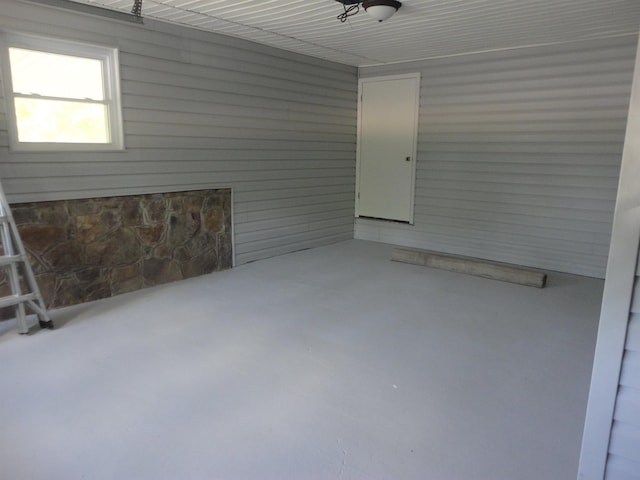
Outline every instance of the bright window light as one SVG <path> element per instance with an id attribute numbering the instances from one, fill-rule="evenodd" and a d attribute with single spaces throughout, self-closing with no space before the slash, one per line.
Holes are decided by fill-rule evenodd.
<path id="1" fill-rule="evenodd" d="M 6 40 L 5 59 L 10 75 L 4 79 L 8 108 L 15 121 L 10 130 L 11 147 L 15 150 L 114 150 L 123 148 L 117 72 L 117 50 L 54 40 L 10 35 Z"/>

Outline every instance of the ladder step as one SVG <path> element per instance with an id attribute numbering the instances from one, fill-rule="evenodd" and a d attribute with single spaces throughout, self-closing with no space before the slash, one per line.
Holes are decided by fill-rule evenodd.
<path id="1" fill-rule="evenodd" d="M 36 293 L 27 293 L 29 294 L 17 295 L 12 295 L 0 298 L 0 308 L 16 305 L 20 303 L 31 301 L 36 299 Z"/>
<path id="2" fill-rule="evenodd" d="M 0 256 L 0 267 L 9 265 L 23 261 L 25 261 L 25 259 L 23 255 L 8 255 L 4 256 Z"/>

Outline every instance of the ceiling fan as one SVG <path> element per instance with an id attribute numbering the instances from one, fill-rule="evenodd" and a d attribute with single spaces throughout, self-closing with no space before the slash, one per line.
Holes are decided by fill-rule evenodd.
<path id="1" fill-rule="evenodd" d="M 389 19 L 402 5 L 400 1 L 394 0 L 335 0 L 344 5 L 344 12 L 337 16 L 338 20 L 344 23 L 350 17 L 358 13 L 361 5 L 369 15 L 379 22 Z"/>

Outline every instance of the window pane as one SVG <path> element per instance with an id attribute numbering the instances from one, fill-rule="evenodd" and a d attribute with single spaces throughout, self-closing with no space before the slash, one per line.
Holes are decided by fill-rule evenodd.
<path id="1" fill-rule="evenodd" d="M 107 109 L 105 105 L 99 104 L 65 101 L 57 101 L 17 97 L 15 103 L 19 142 L 89 143 L 110 143 Z"/>
<path id="2" fill-rule="evenodd" d="M 13 88 L 14 92 L 26 95 L 38 95 L 54 97 L 100 100 L 104 100 L 104 90 L 101 60 L 55 54 L 12 47 L 9 50 Z"/>

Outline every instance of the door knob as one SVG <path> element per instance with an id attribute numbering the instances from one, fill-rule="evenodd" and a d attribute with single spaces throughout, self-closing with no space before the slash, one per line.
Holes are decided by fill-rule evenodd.
<path id="1" fill-rule="evenodd" d="M 408 162 L 412 161 L 411 160 L 411 157 L 409 156 L 408 156 L 404 159 Z"/>

